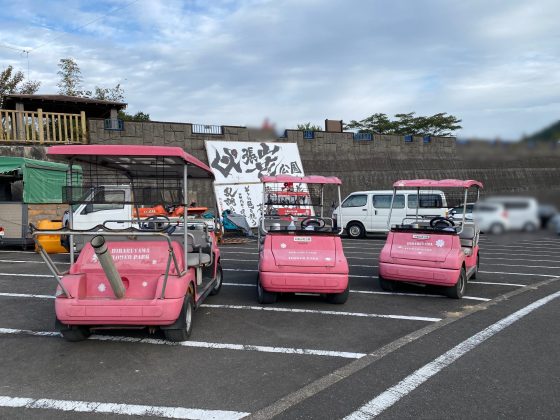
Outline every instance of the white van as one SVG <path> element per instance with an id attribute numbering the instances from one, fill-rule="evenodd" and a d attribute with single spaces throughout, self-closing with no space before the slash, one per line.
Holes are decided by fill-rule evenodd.
<path id="1" fill-rule="evenodd" d="M 342 205 L 337 207 L 333 212 L 333 219 L 337 221 L 338 226 L 342 226 L 350 238 L 363 238 L 368 233 L 388 233 L 388 219 L 393 194 L 393 190 L 378 190 L 376 191 L 360 191 L 352 193 L 342 201 Z M 396 194 L 392 212 L 390 225 L 402 223 L 403 219 L 416 216 L 417 190 L 399 190 Z M 433 216 L 446 216 L 447 206 L 445 195 L 441 190 L 428 191 L 420 192 L 420 204 L 417 215 L 424 217 Z"/>
<path id="2" fill-rule="evenodd" d="M 528 232 L 533 232 L 537 230 L 540 225 L 540 220 L 538 216 L 538 201 L 534 198 L 528 197 L 506 196 L 496 196 L 484 199 L 483 203 L 495 203 L 503 205 L 508 216 L 510 230 L 520 230 Z"/>

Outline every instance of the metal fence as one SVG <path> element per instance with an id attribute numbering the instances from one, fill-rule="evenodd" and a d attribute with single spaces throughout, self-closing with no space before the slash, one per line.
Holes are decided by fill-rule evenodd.
<path id="1" fill-rule="evenodd" d="M 192 133 L 195 134 L 223 135 L 223 128 L 222 126 L 212 125 L 196 124 L 192 124 Z"/>

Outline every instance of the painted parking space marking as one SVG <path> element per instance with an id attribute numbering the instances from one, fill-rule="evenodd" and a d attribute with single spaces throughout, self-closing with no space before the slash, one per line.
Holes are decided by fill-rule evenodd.
<path id="1" fill-rule="evenodd" d="M 464 355 L 478 346 L 493 336 L 540 307 L 557 298 L 560 297 L 560 291 L 559 291 L 536 301 L 493 324 L 476 334 L 465 340 L 431 362 L 425 365 L 405 378 L 396 385 L 388 389 L 362 406 L 356 411 L 345 417 L 345 420 L 358 420 L 374 418 L 393 405 L 432 377 Z"/>
<path id="2" fill-rule="evenodd" d="M 252 306 L 242 305 L 236 305 L 202 304 L 200 307 L 222 309 L 233 309 L 259 311 L 270 312 L 304 313 L 309 314 L 331 315 L 353 317 L 376 318 L 383 318 L 405 320 L 432 322 L 436 322 L 441 321 L 442 318 L 413 316 L 400 315 L 384 314 L 378 314 L 354 312 L 317 310 L 293 308 L 275 307 Z"/>
<path id="3" fill-rule="evenodd" d="M 485 271 L 479 270 L 478 273 L 493 274 L 512 275 L 527 276 L 548 277 L 557 277 L 557 275 L 546 274 L 526 273 L 507 272 L 493 271 Z"/>
<path id="4" fill-rule="evenodd" d="M 36 399 L 34 398 L 18 397 L 0 396 L 0 407 L 55 410 L 67 412 L 104 414 L 136 416 L 144 416 L 177 419 L 240 419 L 251 413 L 219 410 L 198 409 L 178 407 L 155 406 L 131 404 L 82 401 L 64 400 L 60 400 L 45 398 Z"/>
<path id="5" fill-rule="evenodd" d="M 120 336 L 101 335 L 93 334 L 87 340 L 136 343 L 155 345 L 162 345 L 184 347 L 213 349 L 218 350 L 252 351 L 256 352 L 319 356 L 358 359 L 366 355 L 363 353 L 323 350 L 299 348 L 279 347 L 252 345 L 210 342 L 190 341 L 176 342 L 172 342 L 161 339 Z M 0 334 L 13 335 L 26 335 L 44 337 L 61 337 L 60 333 L 53 331 L 37 331 L 20 329 L 0 328 Z"/>
<path id="6" fill-rule="evenodd" d="M 13 277 L 29 277 L 48 278 L 53 278 L 53 274 L 33 274 L 15 273 L 0 273 L 0 276 Z"/>
<path id="7" fill-rule="evenodd" d="M 0 293 L 0 297 L 8 297 L 29 298 L 34 298 L 49 299 L 53 299 L 56 297 L 52 295 L 33 294 L 13 293 Z"/>
<path id="8" fill-rule="evenodd" d="M 418 297 L 441 298 L 448 298 L 443 295 L 436 295 L 416 293 L 409 293 L 391 292 L 379 291 L 357 290 L 350 290 L 351 293 L 365 294 L 382 295 L 403 296 Z M 492 299 L 479 297 L 469 296 L 463 296 L 461 299 L 482 301 L 486 302 Z"/>
<path id="9" fill-rule="evenodd" d="M 469 281 L 468 284 L 474 284 L 493 285 L 509 286 L 516 287 L 525 287 L 528 286 L 524 284 L 506 283 L 495 282 L 475 281 Z"/>
<path id="10" fill-rule="evenodd" d="M 27 263 L 36 264 L 45 264 L 45 262 L 44 261 L 24 260 L 6 260 L 2 259 L 1 258 L 0 263 L 24 263 L 29 264 Z M 67 262 L 55 262 L 55 265 L 64 264 L 70 265 L 69 264 L 71 263 Z"/>
<path id="11" fill-rule="evenodd" d="M 533 262 L 551 262 L 556 263 L 559 261 L 557 260 L 543 260 L 528 258 L 519 258 L 517 257 L 513 258 L 495 257 L 491 257 L 489 260 L 498 260 L 514 261 L 525 260 Z M 486 260 L 488 260 L 489 259 L 485 259 Z M 486 252 L 485 255 L 487 254 Z M 493 263 L 488 263 L 491 264 Z"/>
<path id="12" fill-rule="evenodd" d="M 549 269 L 560 269 L 560 267 L 558 266 L 542 266 L 536 265 L 516 264 L 497 263 L 489 262 L 484 262 L 485 265 L 494 266 L 518 267 L 536 268 Z"/>

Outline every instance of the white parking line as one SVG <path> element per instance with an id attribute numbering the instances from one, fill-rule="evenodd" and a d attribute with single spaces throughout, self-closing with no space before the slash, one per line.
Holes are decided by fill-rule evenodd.
<path id="1" fill-rule="evenodd" d="M 366 355 L 362 353 L 346 352 L 323 350 L 282 347 L 278 347 L 250 345 L 209 342 L 190 341 L 178 342 L 172 342 L 159 339 L 134 337 L 101 335 L 94 334 L 89 337 L 89 340 L 105 341 L 126 342 L 157 345 L 163 345 L 184 347 L 201 348 L 224 350 L 251 351 L 269 353 L 275 353 L 332 357 L 336 357 L 354 359 L 358 359 Z M 26 335 L 46 337 L 59 337 L 60 333 L 52 331 L 37 331 L 18 329 L 4 328 L 0 328 L 0 334 L 22 335 Z"/>
<path id="2" fill-rule="evenodd" d="M 478 346 L 485 341 L 514 323 L 535 310 L 556 298 L 560 297 L 560 291 L 543 298 L 519 310 L 486 328 L 473 336 L 462 342 L 434 360 L 414 372 L 405 378 L 396 385 L 388 389 L 376 397 L 365 404 L 356 411 L 345 417 L 345 420 L 355 420 L 370 419 L 375 417 L 397 402 L 465 354 Z"/>
<path id="3" fill-rule="evenodd" d="M 524 287 L 528 285 L 521 284 L 505 283 L 493 282 L 473 281 L 469 281 L 468 284 L 475 284 L 494 285 L 508 286 L 517 287 Z"/>
<path id="4" fill-rule="evenodd" d="M 484 249 L 480 251 L 483 256 L 492 255 L 508 255 L 512 257 L 512 259 L 515 259 L 519 257 L 525 257 L 523 256 L 532 257 L 553 257 L 560 256 L 555 254 L 541 253 L 528 253 L 526 252 L 514 253 L 510 251 L 508 252 L 495 252 Z"/>
<path id="5" fill-rule="evenodd" d="M 440 298 L 444 298 L 447 296 L 439 295 L 435 295 L 415 293 L 411 293 L 389 292 L 376 291 L 354 290 L 350 290 L 351 293 L 369 294 L 380 295 L 408 296 L 415 297 L 423 297 Z M 477 297 L 467 296 L 463 296 L 462 299 L 470 300 L 485 301 L 489 301 L 492 299 Z"/>
<path id="6" fill-rule="evenodd" d="M 53 275 L 41 274 L 31 274 L 11 273 L 0 273 L 0 276 L 15 277 L 30 277 L 49 278 L 53 278 Z"/>
<path id="7" fill-rule="evenodd" d="M 551 262 L 555 263 L 559 261 L 557 260 L 543 260 L 528 258 L 521 258 L 516 256 L 512 258 L 511 257 L 509 258 L 497 257 L 485 258 L 486 262 L 488 260 L 494 261 L 492 260 L 502 260 L 513 261 L 526 260 L 532 262 Z M 491 263 L 490 263 L 488 264 L 493 264 Z"/>
<path id="8" fill-rule="evenodd" d="M 18 293 L 0 293 L 0 296 L 5 297 L 10 297 L 31 298 L 52 299 L 56 297 L 52 295 L 26 294 Z"/>
<path id="9" fill-rule="evenodd" d="M 24 263 L 29 264 L 27 263 L 36 264 L 45 264 L 45 262 L 43 261 L 23 260 L 2 260 L 4 259 L 0 260 L 0 263 Z M 69 265 L 71 263 L 67 262 L 55 262 L 55 265 L 65 264 Z"/>
<path id="10" fill-rule="evenodd" d="M 525 273 L 519 273 L 505 272 L 489 271 L 485 271 L 479 270 L 478 273 L 493 274 L 513 275 L 526 276 L 550 277 L 557 277 L 556 275 L 546 274 Z"/>
<path id="11" fill-rule="evenodd" d="M 156 406 L 116 403 L 109 403 L 82 401 L 62 400 L 58 400 L 46 398 L 35 399 L 31 398 L 0 396 L 0 407 L 32 409 L 43 409 L 63 411 L 67 412 L 109 414 L 118 415 L 141 416 L 146 416 L 176 419 L 240 419 L 251 413 L 219 410 L 197 409 L 178 407 Z"/>
<path id="12" fill-rule="evenodd" d="M 377 314 L 353 312 L 335 311 L 328 311 L 304 309 L 276 307 L 255 306 L 235 305 L 225 305 L 203 304 L 200 307 L 223 309 L 230 309 L 249 310 L 271 312 L 305 313 L 311 314 L 330 315 L 355 317 L 378 318 L 385 318 L 405 320 L 409 320 L 431 322 L 441 321 L 441 318 L 410 316 L 401 315 Z"/>
<path id="13" fill-rule="evenodd" d="M 560 267 L 556 266 L 540 266 L 536 265 L 516 264 L 496 263 L 488 262 L 484 262 L 484 265 L 496 266 L 517 267 L 537 268 L 550 269 L 560 269 Z"/>

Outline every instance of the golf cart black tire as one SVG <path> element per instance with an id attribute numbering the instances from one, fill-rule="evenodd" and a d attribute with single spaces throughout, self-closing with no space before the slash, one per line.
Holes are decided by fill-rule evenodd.
<path id="1" fill-rule="evenodd" d="M 180 342 L 188 340 L 191 334 L 193 322 L 192 321 L 192 316 L 194 313 L 194 301 L 192 295 L 189 291 L 185 297 L 184 302 L 182 307 L 178 318 L 176 322 L 170 326 L 163 329 L 166 340 L 174 342 Z M 191 321 L 189 326 L 187 322 L 186 317 L 190 306 L 191 314 Z"/>
<path id="2" fill-rule="evenodd" d="M 389 280 L 386 279 L 380 276 L 379 277 L 379 283 L 382 290 L 388 292 L 395 292 L 397 288 L 397 285 L 395 281 Z"/>
<path id="3" fill-rule="evenodd" d="M 327 294 L 326 297 L 327 302 L 331 303 L 332 304 L 344 304 L 347 300 L 349 296 L 349 284 L 346 289 L 343 292 L 339 293 L 335 293 Z"/>
<path id="4" fill-rule="evenodd" d="M 264 289 L 261 284 L 259 279 L 257 279 L 257 299 L 259 304 L 271 304 L 276 302 L 278 294 L 275 292 L 269 292 Z"/>
<path id="5" fill-rule="evenodd" d="M 455 285 L 446 288 L 445 293 L 450 298 L 457 299 L 461 299 L 464 295 L 465 289 L 466 291 L 467 279 L 466 272 L 464 267 L 462 267 L 460 273 L 458 280 Z"/>
<path id="6" fill-rule="evenodd" d="M 365 237 L 366 236 L 366 232 L 364 226 L 359 222 L 351 222 L 347 225 L 346 229 L 348 237 L 354 239 L 361 239 Z M 351 233 L 353 228 L 358 229 L 358 233 L 357 234 L 353 234 Z"/>
<path id="7" fill-rule="evenodd" d="M 214 287 L 212 289 L 210 293 L 211 296 L 217 295 L 220 291 L 222 287 L 223 279 L 223 271 L 220 263 L 218 263 L 217 270 L 217 276 L 218 280 Z"/>
<path id="8" fill-rule="evenodd" d="M 55 327 L 60 333 L 65 340 L 69 342 L 78 342 L 86 340 L 91 334 L 90 330 L 87 326 L 77 325 L 68 325 L 61 323 L 57 318 L 55 322 Z"/>
<path id="9" fill-rule="evenodd" d="M 479 268 L 480 258 L 479 254 L 477 254 L 476 263 L 476 267 L 473 272 L 469 280 L 475 280 L 477 277 Z"/>

